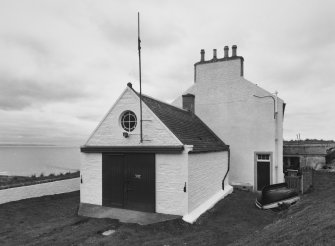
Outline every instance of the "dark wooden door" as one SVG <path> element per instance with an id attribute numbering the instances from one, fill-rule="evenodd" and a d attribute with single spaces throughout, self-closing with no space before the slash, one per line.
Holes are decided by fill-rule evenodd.
<path id="1" fill-rule="evenodd" d="M 270 185 L 270 162 L 257 162 L 257 190 L 262 190 L 263 187 L 269 185 Z"/>
<path id="2" fill-rule="evenodd" d="M 130 209 L 142 211 L 155 212 L 155 154 L 128 154 L 126 157 L 126 187 L 127 187 L 125 203 L 125 208 Z"/>
<path id="3" fill-rule="evenodd" d="M 111 155 L 103 154 L 103 166 L 102 170 L 103 174 L 103 206 L 119 207 L 134 210 L 151 212 L 155 212 L 155 154 L 135 154 Z"/>
<path id="4" fill-rule="evenodd" d="M 123 207 L 124 199 L 124 155 L 103 155 L 102 164 L 102 195 L 103 199 L 102 204 L 104 206 L 119 207 Z"/>

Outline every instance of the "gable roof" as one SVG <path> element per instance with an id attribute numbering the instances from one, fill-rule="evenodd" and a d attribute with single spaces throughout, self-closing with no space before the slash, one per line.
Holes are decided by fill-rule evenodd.
<path id="1" fill-rule="evenodd" d="M 142 94 L 142 100 L 153 112 L 183 144 L 188 145 L 193 145 L 193 153 L 205 152 L 224 151 L 229 149 L 229 146 L 224 143 L 210 128 L 193 113 L 179 108 L 152 98 Z M 134 91 L 139 97 L 139 93 L 134 90 Z"/>

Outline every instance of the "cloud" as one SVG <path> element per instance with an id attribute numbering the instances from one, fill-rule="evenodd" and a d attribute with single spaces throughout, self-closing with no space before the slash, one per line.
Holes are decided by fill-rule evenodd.
<path id="1" fill-rule="evenodd" d="M 47 81 L 42 81 L 22 80 L 13 78 L 9 78 L 5 76 L 0 76 L 0 109 L 5 110 L 21 110 L 27 107 L 34 105 L 38 105 L 53 102 L 68 102 L 75 101 L 88 96 L 87 92 L 81 88 L 79 84 L 71 83 L 71 81 L 62 81 L 58 83 L 51 83 Z"/>
<path id="2" fill-rule="evenodd" d="M 285 137 L 293 136 L 303 130 L 306 137 L 319 135 L 324 138 L 335 138 L 334 119 L 330 105 L 335 104 L 333 93 L 335 42 L 335 17 L 333 13 L 335 2 L 324 0 L 321 4 L 314 1 L 298 0 L 293 2 L 286 0 L 280 2 L 272 1 L 214 1 L 210 3 L 198 1 L 158 1 L 110 0 L 92 1 L 40 0 L 15 2 L 3 0 L 0 5 L 0 109 L 2 136 L 7 132 L 6 141 L 10 141 L 11 137 L 25 141 L 67 141 L 71 141 L 73 128 L 78 129 L 74 138 L 86 138 L 97 123 L 119 96 L 129 81 L 138 89 L 137 22 L 137 11 L 141 12 L 142 68 L 143 93 L 169 102 L 193 84 L 193 64 L 199 60 L 199 49 L 206 48 L 206 58 L 210 59 L 214 48 L 218 49 L 218 56 L 222 58 L 224 45 L 238 44 L 238 54 L 245 57 L 245 78 L 272 92 L 278 90 L 280 95 L 287 103 L 287 113 L 285 119 Z M 28 128 L 22 122 L 36 126 L 36 129 Z M 325 109 L 327 120 L 319 113 Z"/>

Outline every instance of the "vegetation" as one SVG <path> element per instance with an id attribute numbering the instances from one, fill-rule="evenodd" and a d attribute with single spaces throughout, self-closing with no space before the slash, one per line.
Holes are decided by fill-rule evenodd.
<path id="1" fill-rule="evenodd" d="M 334 140 L 330 140 L 316 139 L 306 139 L 302 140 L 288 140 L 290 141 L 285 140 L 284 143 L 285 144 L 299 144 L 297 143 L 302 144 L 304 143 L 309 144 L 334 144 L 335 142 Z"/>
<path id="2" fill-rule="evenodd" d="M 57 175 L 53 174 L 53 173 L 46 176 L 42 173 L 38 176 L 34 175 L 36 174 L 29 176 L 31 177 L 23 176 L 1 176 L 0 174 L 0 189 L 4 189 L 22 186 L 31 185 L 41 183 L 56 181 L 65 179 L 69 179 L 79 177 L 80 175 L 79 171 L 75 172 L 71 172 L 63 173 Z"/>
<path id="3" fill-rule="evenodd" d="M 87 218 L 78 216 L 79 192 L 29 199 L 0 205 L 0 245 L 125 245 L 207 245 L 321 245 L 334 245 L 335 239 L 335 195 L 335 174 L 323 171 L 315 172 L 314 190 L 301 198 L 299 202 L 285 210 L 278 212 L 259 210 L 254 205 L 255 193 L 236 190 L 210 210 L 200 217 L 196 223 L 191 225 L 184 222 L 180 219 L 144 226 L 121 223 L 116 220 Z M 102 232 L 115 229 L 116 233 L 109 236 L 101 236 Z"/>

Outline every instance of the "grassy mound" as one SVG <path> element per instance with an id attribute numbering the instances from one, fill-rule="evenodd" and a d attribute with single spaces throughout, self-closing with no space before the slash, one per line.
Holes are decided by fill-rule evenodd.
<path id="1" fill-rule="evenodd" d="M 289 210 L 283 211 L 279 220 L 267 226 L 261 231 L 250 235 L 234 244 L 235 245 L 334 245 L 335 239 L 335 187 L 334 183 L 335 179 L 335 174 L 317 172 L 314 176 L 314 182 L 315 184 L 313 192 L 302 196 L 302 199 L 297 204 L 292 206 Z"/>

